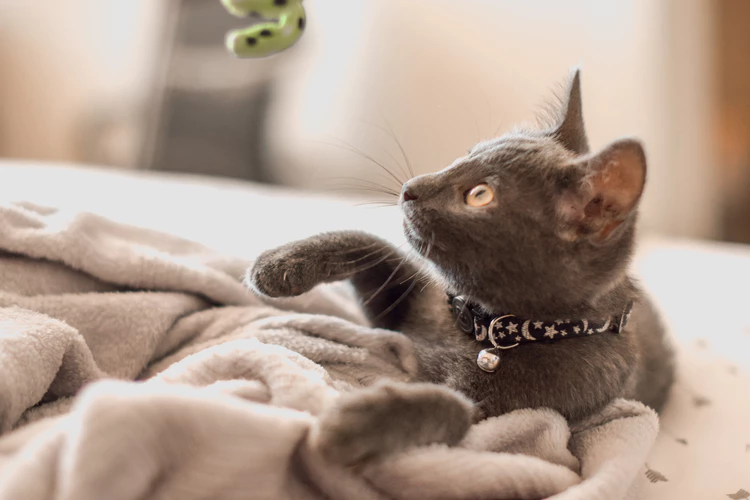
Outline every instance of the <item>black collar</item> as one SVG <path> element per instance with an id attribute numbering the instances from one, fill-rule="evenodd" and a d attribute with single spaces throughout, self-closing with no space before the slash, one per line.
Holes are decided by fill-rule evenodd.
<path id="1" fill-rule="evenodd" d="M 555 321 L 536 321 L 532 319 L 522 318 L 512 314 L 488 314 L 475 304 L 471 304 L 464 297 L 448 294 L 448 302 L 456 319 L 457 326 L 464 332 L 473 336 L 477 342 L 491 344 L 491 348 L 482 351 L 477 361 L 480 368 L 486 371 L 495 371 L 500 358 L 495 354 L 500 350 L 513 348 L 525 343 L 584 337 L 608 332 L 619 335 L 629 319 L 633 304 L 632 300 L 624 306 L 622 314 L 601 320 L 577 319 L 559 319 Z"/>

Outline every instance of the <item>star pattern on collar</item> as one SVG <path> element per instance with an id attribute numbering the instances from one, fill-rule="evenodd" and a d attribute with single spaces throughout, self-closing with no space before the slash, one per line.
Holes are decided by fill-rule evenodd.
<path id="1" fill-rule="evenodd" d="M 537 321 L 533 323 L 535 329 L 541 329 L 543 326 L 543 322 L 539 321 Z"/>
<path id="2" fill-rule="evenodd" d="M 519 324 L 515 323 L 510 322 L 506 327 L 508 334 L 518 333 L 518 328 L 517 330 L 518 325 Z"/>
<path id="3" fill-rule="evenodd" d="M 556 331 L 554 324 L 550 326 L 545 326 L 546 331 L 544 335 L 546 337 L 550 337 L 548 338 L 553 339 L 555 335 L 559 333 L 557 329 Z"/>

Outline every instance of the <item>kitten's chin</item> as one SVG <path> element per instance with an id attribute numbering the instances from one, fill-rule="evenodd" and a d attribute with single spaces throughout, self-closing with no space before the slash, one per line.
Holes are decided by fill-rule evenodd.
<path id="1" fill-rule="evenodd" d="M 430 241 L 426 238 L 411 224 L 409 224 L 405 219 L 403 227 L 404 234 L 408 243 L 421 257 L 426 258 L 428 257 L 431 249 Z"/>
<path id="2" fill-rule="evenodd" d="M 427 242 L 422 239 L 418 237 L 405 232 L 407 242 L 418 255 L 422 257 L 426 257 Z"/>
<path id="3" fill-rule="evenodd" d="M 424 241 L 417 231 L 407 218 L 403 218 L 402 227 L 404 235 L 407 241 L 415 250 L 419 251 L 420 247 L 424 244 Z"/>

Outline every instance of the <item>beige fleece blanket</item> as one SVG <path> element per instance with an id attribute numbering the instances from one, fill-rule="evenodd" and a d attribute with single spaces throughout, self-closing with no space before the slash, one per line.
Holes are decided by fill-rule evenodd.
<path id="1" fill-rule="evenodd" d="M 240 278 L 249 262 L 218 254 L 199 244 L 145 229 L 126 226 L 89 213 L 72 213 L 26 204 L 0 205 L 0 500 L 174 499 L 499 499 L 510 498 L 607 499 L 636 498 L 636 481 L 659 428 L 655 413 L 635 402 L 619 401 L 572 430 L 560 415 L 548 410 L 523 410 L 475 424 L 459 447 L 435 446 L 413 449 L 356 472 L 338 468 L 317 457 L 307 440 L 324 408 L 341 393 L 382 379 L 408 381 L 416 368 L 409 341 L 398 333 L 368 328 L 346 286 L 327 286 L 292 300 L 263 301 L 243 288 Z"/>

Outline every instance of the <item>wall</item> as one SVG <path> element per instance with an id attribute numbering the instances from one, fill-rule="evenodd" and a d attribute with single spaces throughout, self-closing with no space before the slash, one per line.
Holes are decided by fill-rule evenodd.
<path id="1" fill-rule="evenodd" d="M 80 159 L 80 142 L 77 136 L 84 121 L 96 118 L 96 114 L 139 104 L 148 87 L 161 20 L 166 3 L 152 0 L 66 0 L 62 2 L 35 2 L 24 0 L 0 0 L 0 13 L 2 32 L 0 36 L 0 153 L 4 156 L 75 161 Z"/>

